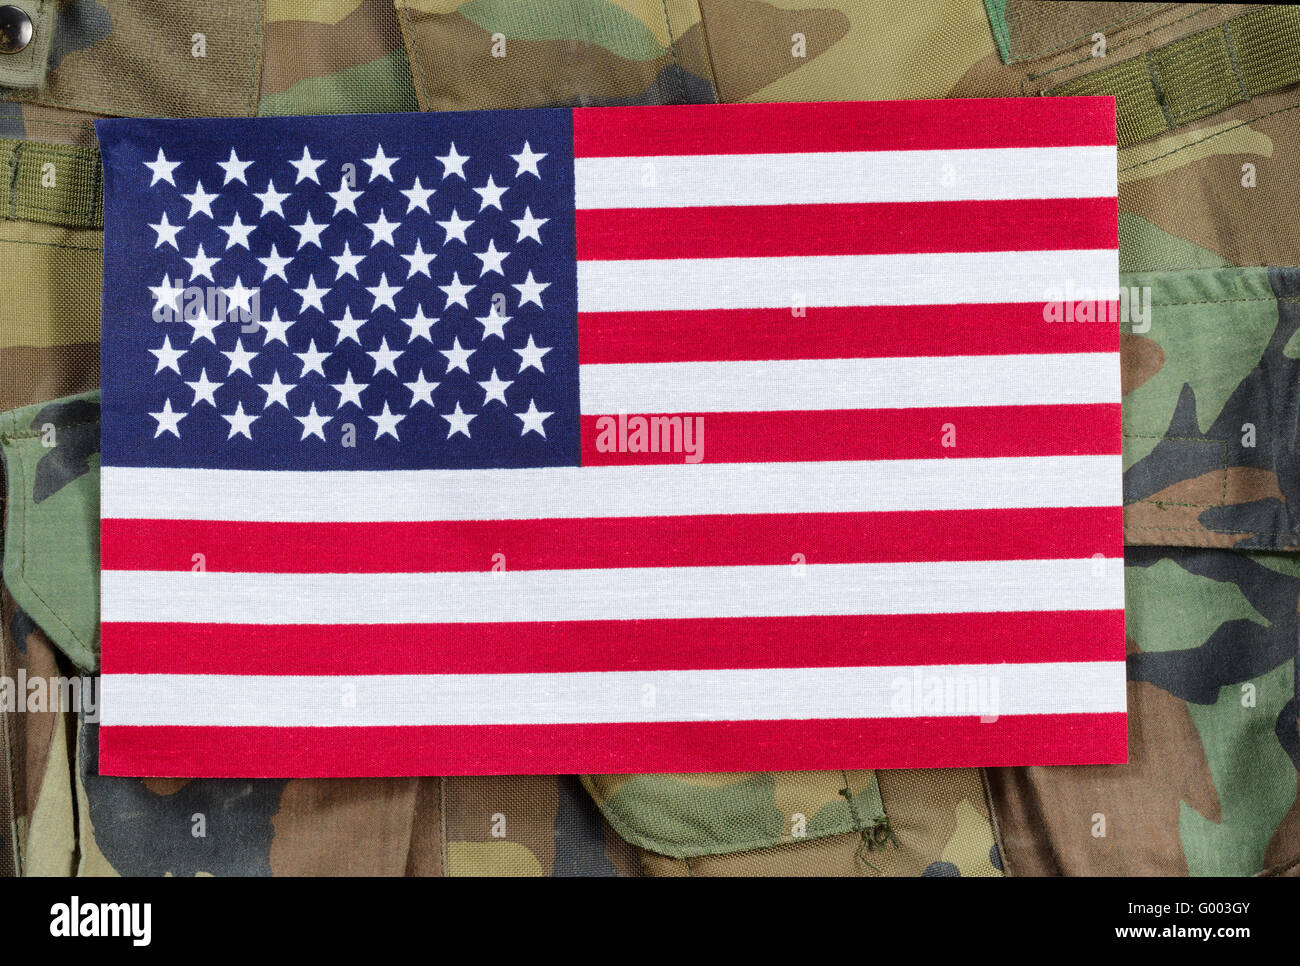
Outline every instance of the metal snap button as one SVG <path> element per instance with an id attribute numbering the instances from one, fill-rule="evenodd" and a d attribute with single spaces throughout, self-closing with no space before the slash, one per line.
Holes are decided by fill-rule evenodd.
<path id="1" fill-rule="evenodd" d="M 6 4 L 0 6 L 0 54 L 14 54 L 20 52 L 29 46 L 33 36 L 33 24 L 26 11 L 16 6 Z"/>

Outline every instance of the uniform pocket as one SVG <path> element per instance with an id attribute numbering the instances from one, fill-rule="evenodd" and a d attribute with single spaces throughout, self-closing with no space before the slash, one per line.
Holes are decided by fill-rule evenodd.
<path id="1" fill-rule="evenodd" d="M 98 590 L 99 556 L 98 524 L 99 396 L 96 392 L 18 409 L 0 416 L 0 445 L 6 473 L 7 503 L 3 571 L 5 584 L 16 603 L 81 671 L 96 670 L 99 662 Z"/>
<path id="2" fill-rule="evenodd" d="M 1300 320 L 1300 268 L 1225 268 L 1125 275 L 1122 280 L 1130 304 L 1123 337 L 1125 543 L 1131 546 L 1152 545 L 1274 550 L 1300 550 Z"/>

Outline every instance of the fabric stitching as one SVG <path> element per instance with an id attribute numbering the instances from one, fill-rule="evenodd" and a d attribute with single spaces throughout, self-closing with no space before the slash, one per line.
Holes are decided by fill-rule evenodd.
<path id="1" fill-rule="evenodd" d="M 1293 110 L 1300 109 L 1300 104 L 1295 104 L 1290 106 L 1256 115 L 1230 127 L 1210 134 L 1165 153 L 1138 163 L 1126 168 L 1119 168 L 1120 172 L 1130 171 L 1170 156 L 1214 138 L 1248 125 L 1254 121 Z M 1170 303 L 1174 304 L 1200 304 L 1198 303 Z M 1249 103 L 1247 100 L 1239 103 Z"/>
<path id="2" fill-rule="evenodd" d="M 703 8 L 697 0 L 695 5 L 700 17 L 700 27 L 705 55 L 707 57 L 710 76 L 710 86 L 714 104 L 721 102 L 719 87 L 705 15 Z"/>
<path id="3" fill-rule="evenodd" d="M 417 102 L 422 110 L 429 111 L 431 107 L 424 75 L 423 60 L 421 55 L 418 41 L 413 31 L 410 8 L 402 2 L 400 6 L 400 24 L 406 44 L 410 49 L 408 59 L 413 67 L 412 76 L 416 88 Z"/>
<path id="4" fill-rule="evenodd" d="M 1192 12 L 1182 17 L 1157 26 L 1144 33 L 1108 47 L 1108 51 L 1120 49 L 1133 44 L 1158 31 L 1172 27 L 1189 19 L 1210 13 L 1224 4 L 1215 4 L 1210 7 Z M 1090 56 L 1058 66 L 1037 74 L 1032 73 L 1027 76 L 1026 80 L 1036 80 L 1052 73 L 1096 59 Z"/>
<path id="5" fill-rule="evenodd" d="M 677 80 L 680 103 L 686 103 L 687 101 L 683 70 L 676 53 L 675 41 L 667 4 L 667 0 L 660 0 L 669 42 L 669 53 L 673 63 L 675 76 Z"/>
<path id="6" fill-rule="evenodd" d="M 1045 58 L 1069 49 L 1091 38 L 1091 34 L 1085 32 L 1053 48 L 1017 55 L 1011 49 L 1010 29 L 1008 31 L 1008 51 L 1011 56 L 1008 63 L 1020 63 Z M 1151 3 L 1146 9 L 1102 26 L 1093 28 L 1093 32 L 1104 32 L 1111 29 L 1143 18 L 1150 15 L 1167 11 L 1173 5 L 1169 3 Z"/>

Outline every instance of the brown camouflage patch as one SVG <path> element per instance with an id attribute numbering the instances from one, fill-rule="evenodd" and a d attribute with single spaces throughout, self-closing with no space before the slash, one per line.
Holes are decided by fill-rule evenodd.
<path id="1" fill-rule="evenodd" d="M 359 6 L 334 24 L 302 20 L 275 20 L 266 24 L 265 59 L 261 90 L 262 96 L 284 92 L 303 79 L 322 77 L 332 73 L 368 63 L 402 49 L 402 40 L 396 12 L 391 0 L 365 0 Z"/>

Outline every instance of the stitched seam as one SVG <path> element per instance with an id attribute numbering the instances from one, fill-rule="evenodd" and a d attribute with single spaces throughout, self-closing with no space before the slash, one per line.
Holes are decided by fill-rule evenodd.
<path id="1" fill-rule="evenodd" d="M 710 85 L 714 104 L 721 102 L 719 87 L 705 15 L 703 8 L 698 0 L 696 0 L 696 9 L 700 16 L 700 28 L 705 55 L 707 59 L 711 78 Z"/>
<path id="2" fill-rule="evenodd" d="M 1240 100 L 1245 101 L 1250 100 L 1251 96 L 1245 84 L 1239 61 L 1232 38 L 1231 22 L 1223 25 L 1221 32 L 1223 40 L 1240 94 Z"/>
<path id="3" fill-rule="evenodd" d="M 683 71 L 676 52 L 675 41 L 667 4 L 667 0 L 661 0 L 662 9 L 669 42 L 669 53 L 672 60 L 678 84 L 680 102 L 687 103 Z"/>
<path id="4" fill-rule="evenodd" d="M 1144 55 L 1144 61 L 1157 103 L 1160 108 L 1165 120 L 1167 129 L 1171 129 L 1176 126 L 1171 112 L 1167 104 L 1152 52 L 1148 51 Z"/>
<path id="5" fill-rule="evenodd" d="M 0 238 L 0 243 L 12 244 L 22 246 L 26 245 L 44 247 L 52 247 L 85 252 L 103 252 L 102 246 L 80 246 L 63 243 L 56 243 Z M 0 220 L 19 222 L 26 221 L 28 219 L 15 219 L 5 218 Z"/>
<path id="6" fill-rule="evenodd" d="M 1130 171 L 1170 156 L 1214 138 L 1248 125 L 1253 121 L 1294 110 L 1300 109 L 1300 103 L 1290 106 L 1256 115 L 1230 127 L 1213 133 L 1150 159 L 1138 163 L 1126 168 L 1119 168 L 1120 172 Z M 1194 303 L 1173 303 L 1177 304 L 1196 304 Z"/>
<path id="7" fill-rule="evenodd" d="M 450 877 L 451 872 L 448 866 L 447 851 L 446 816 L 446 778 L 441 776 L 438 779 L 438 787 L 439 803 L 438 808 L 440 868 L 442 877 Z"/>
<path id="8" fill-rule="evenodd" d="M 1021 63 L 1044 58 L 1061 52 L 1091 39 L 1091 33 L 1083 33 L 1055 47 L 1018 55 L 1011 51 L 1010 33 L 1008 29 L 1008 51 L 1011 56 L 1009 63 Z M 1142 18 L 1155 13 L 1165 12 L 1174 4 L 1168 3 L 1152 3 L 1144 10 L 1092 29 L 1093 33 L 1104 32 L 1113 28 Z"/>
<path id="9" fill-rule="evenodd" d="M 261 71 L 264 62 L 262 56 L 266 14 L 265 1 L 259 2 L 259 14 L 256 20 L 256 30 L 253 42 L 253 63 L 250 75 L 250 89 L 248 105 L 248 116 L 254 116 L 258 115 Z"/>
<path id="10" fill-rule="evenodd" d="M 16 217 L 16 205 L 17 183 L 22 145 L 18 144 L 12 149 L 9 160 L 10 167 L 8 193 L 9 207 L 9 217 Z"/>
<path id="11" fill-rule="evenodd" d="M 3 832 L 11 836 L 15 875 L 19 877 L 23 875 L 24 862 L 23 849 L 26 842 L 20 842 L 17 824 L 18 811 L 17 804 L 18 788 L 16 779 L 17 774 L 14 762 L 15 733 L 8 713 L 0 712 L 0 728 L 4 729 L 5 768 L 8 778 L 7 786 L 11 800 L 9 804 L 12 827 Z M 9 621 L 3 607 L 0 607 L 0 619 L 4 626 L 0 628 L 0 671 L 9 677 L 9 670 L 4 663 L 4 639 L 8 634 Z M 3 521 L 3 508 L 0 508 L 0 521 Z"/>
<path id="12" fill-rule="evenodd" d="M 1201 10 L 1197 10 L 1182 17 L 1154 27 L 1142 34 L 1108 47 L 1108 51 L 1120 49 L 1137 42 L 1152 34 L 1198 16 L 1211 12 L 1224 4 L 1216 4 Z M 1032 73 L 1027 76 L 1026 80 L 1034 80 L 1067 68 L 1091 61 L 1096 59 L 1090 56 L 1058 66 L 1037 74 Z M 1174 40 L 1170 44 L 1178 42 Z"/>
<path id="13" fill-rule="evenodd" d="M 413 31 L 409 7 L 403 3 L 400 8 L 400 17 L 403 36 L 410 48 L 408 59 L 411 63 L 413 81 L 416 87 L 417 100 L 422 110 L 432 110 L 431 103 L 425 81 L 423 63 L 417 39 Z"/>

